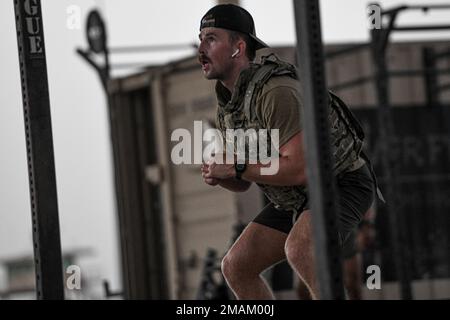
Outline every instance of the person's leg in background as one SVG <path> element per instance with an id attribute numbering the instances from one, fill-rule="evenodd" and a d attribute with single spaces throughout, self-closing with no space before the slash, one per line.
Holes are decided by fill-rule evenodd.
<path id="1" fill-rule="evenodd" d="M 343 265 L 344 269 L 344 283 L 349 300 L 361 300 L 362 298 L 363 268 L 362 254 L 373 245 L 375 236 L 375 231 L 371 220 L 375 218 L 374 208 L 370 207 L 365 213 L 361 222 L 358 226 L 358 230 L 352 233 L 349 240 L 354 244 L 354 247 L 350 249 L 350 252 L 345 256 Z"/>
<path id="2" fill-rule="evenodd" d="M 347 245 L 343 249 L 343 282 L 347 297 L 350 300 L 361 300 L 362 296 L 361 294 L 362 272 L 361 257 L 357 243 L 357 236 L 358 230 L 353 230 L 350 234 L 347 240 Z"/>
<path id="3" fill-rule="evenodd" d="M 362 298 L 361 293 L 361 286 L 362 276 L 361 267 L 360 256 L 358 253 L 354 256 L 344 260 L 343 265 L 343 272 L 344 286 L 349 300 L 359 300 Z M 306 284 L 301 280 L 299 280 L 296 286 L 296 293 L 299 300 L 312 300 L 311 294 Z"/>
<path id="4" fill-rule="evenodd" d="M 344 286 L 349 300 L 362 300 L 361 289 L 361 280 L 362 282 L 361 272 L 360 255 L 358 254 L 348 259 L 344 260 L 343 266 L 344 272 L 343 271 Z M 299 280 L 295 290 L 299 300 L 312 300 L 311 294 L 306 284 L 301 280 Z"/>

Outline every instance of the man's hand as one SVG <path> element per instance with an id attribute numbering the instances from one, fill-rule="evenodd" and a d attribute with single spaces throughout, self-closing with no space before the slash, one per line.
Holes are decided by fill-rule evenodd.
<path id="1" fill-rule="evenodd" d="M 205 165 L 207 169 L 205 173 L 204 178 L 213 178 L 221 180 L 235 177 L 235 173 L 234 162 L 230 164 L 227 164 L 225 154 L 220 153 L 216 155 L 208 161 Z"/>
<path id="2" fill-rule="evenodd" d="M 233 177 L 231 178 L 223 179 L 212 177 L 210 177 L 210 166 L 207 162 L 201 165 L 202 176 L 206 184 L 213 186 L 220 185 L 220 186 L 233 192 L 244 192 L 248 190 L 251 184 L 252 183 L 247 181 L 241 180 L 237 180 Z M 234 164 L 233 166 L 233 172 L 234 170 Z"/>
<path id="3" fill-rule="evenodd" d="M 205 183 L 212 186 L 215 186 L 219 184 L 220 180 L 216 178 L 209 178 L 205 177 L 206 175 L 209 171 L 208 167 L 210 167 L 206 164 L 202 164 L 201 168 L 202 176 L 204 180 Z"/>

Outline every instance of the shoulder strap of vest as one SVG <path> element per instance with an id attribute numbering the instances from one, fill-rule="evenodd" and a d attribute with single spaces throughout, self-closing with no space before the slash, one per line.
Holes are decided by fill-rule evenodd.
<path id="1" fill-rule="evenodd" d="M 296 78 L 296 72 L 295 67 L 279 59 L 274 53 L 268 55 L 261 58 L 261 67 L 257 70 L 249 83 L 244 99 L 244 112 L 247 119 L 250 119 L 251 115 L 251 108 L 254 96 L 255 89 L 262 85 L 273 75 L 294 75 Z"/>
<path id="2" fill-rule="evenodd" d="M 252 80 L 250 81 L 245 94 L 244 101 L 244 112 L 247 119 L 250 119 L 251 113 L 250 111 L 252 103 L 254 93 L 255 89 L 260 82 L 269 74 L 276 68 L 276 64 L 264 64 L 258 69 L 252 78 Z"/>
<path id="3" fill-rule="evenodd" d="M 349 108 L 348 107 L 345 102 L 344 102 L 336 95 L 333 92 L 329 91 L 330 96 L 338 103 L 341 109 L 347 118 L 348 118 L 357 134 L 359 139 L 364 140 L 365 136 L 363 129 L 360 123 Z"/>

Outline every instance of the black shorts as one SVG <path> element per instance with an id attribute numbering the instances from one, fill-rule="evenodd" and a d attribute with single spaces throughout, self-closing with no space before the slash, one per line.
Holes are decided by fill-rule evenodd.
<path id="1" fill-rule="evenodd" d="M 337 176 L 337 180 L 338 202 L 339 206 L 338 215 L 340 221 L 339 226 L 339 235 L 342 241 L 342 254 L 343 258 L 351 258 L 357 251 L 355 241 L 358 226 L 367 210 L 370 208 L 374 199 L 374 193 L 375 189 L 373 180 L 367 165 L 364 166 L 354 171 L 344 173 Z M 272 203 L 268 204 L 256 217 L 253 222 L 261 224 L 288 234 L 290 231 L 295 221 L 301 213 L 309 208 L 308 200 L 295 218 L 292 212 L 276 209 Z"/>

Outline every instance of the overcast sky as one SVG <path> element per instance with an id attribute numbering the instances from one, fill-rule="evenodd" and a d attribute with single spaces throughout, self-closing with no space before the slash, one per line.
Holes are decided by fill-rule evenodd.
<path id="1" fill-rule="evenodd" d="M 110 46 L 191 43 L 197 41 L 199 19 L 215 2 L 208 0 L 166 0 L 162 1 L 148 0 L 42 0 L 50 93 L 62 244 L 63 249 L 94 248 L 94 254 L 86 259 L 86 269 L 97 269 L 101 277 L 112 281 L 114 290 L 118 284 L 118 244 L 116 236 L 116 224 L 109 131 L 104 96 L 97 77 L 93 70 L 74 53 L 75 47 L 86 47 L 84 24 L 87 12 L 95 6 L 99 6 L 107 22 Z M 0 166 L 0 259 L 32 253 L 31 224 L 23 117 L 13 7 L 13 0 L 1 0 L 0 5 Z M 321 0 L 323 37 L 326 43 L 367 41 L 368 37 L 365 0 Z M 292 0 L 247 0 L 240 3 L 254 16 L 258 36 L 270 45 L 294 45 L 295 39 Z M 185 56 L 193 52 L 189 50 L 175 53 L 116 56 L 111 57 L 113 62 L 142 62 L 157 63 Z M 448 23 L 449 11 L 425 16 L 419 12 L 400 16 L 399 23 Z M 80 7 L 82 17 L 81 28 L 72 30 L 67 27 L 68 9 L 72 4 Z M 431 1 L 407 1 L 378 1 L 385 7 L 401 4 L 419 4 Z M 424 34 L 413 34 L 413 38 L 425 38 Z M 440 32 L 436 37 L 449 36 Z M 433 3 L 449 3 L 441 0 Z"/>

